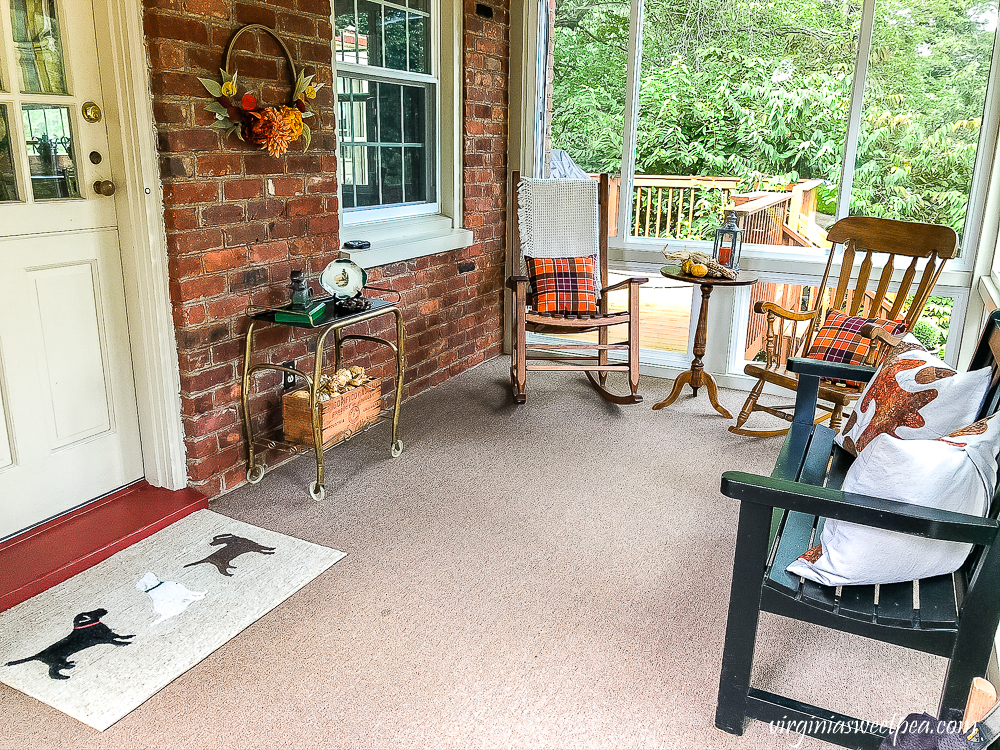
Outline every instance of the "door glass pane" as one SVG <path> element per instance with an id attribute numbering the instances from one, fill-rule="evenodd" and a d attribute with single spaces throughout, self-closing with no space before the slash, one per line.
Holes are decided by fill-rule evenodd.
<path id="1" fill-rule="evenodd" d="M 46 105 L 23 105 L 22 110 L 33 197 L 37 199 L 80 198 L 69 112 L 69 107 Z"/>
<path id="2" fill-rule="evenodd" d="M 863 114 L 853 187 L 850 198 L 850 213 L 948 225 L 961 234 L 964 225 L 983 113 L 997 18 L 997 2 L 922 3 L 917 0 L 880 0 L 876 6 L 870 67 L 866 83 Z"/>
<path id="3" fill-rule="evenodd" d="M 11 0 L 12 19 L 14 43 L 17 60 L 20 90 L 24 93 L 59 94 L 68 94 L 66 82 L 62 47 L 55 0 Z"/>
<path id="4" fill-rule="evenodd" d="M 18 201 L 18 196 L 13 159 L 12 138 L 12 133 L 9 123 L 7 106 L 0 104 L 0 202 L 11 201 Z"/>

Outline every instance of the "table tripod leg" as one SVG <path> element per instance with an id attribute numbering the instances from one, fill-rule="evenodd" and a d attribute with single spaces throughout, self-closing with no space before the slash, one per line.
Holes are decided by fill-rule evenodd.
<path id="1" fill-rule="evenodd" d="M 659 410 L 675 402 L 681 393 L 682 387 L 686 384 L 691 384 L 692 376 L 692 372 L 688 370 L 680 374 L 675 381 L 674 385 L 670 394 L 662 401 L 652 406 L 653 410 Z"/>
<path id="2" fill-rule="evenodd" d="M 710 402 L 714 409 L 724 417 L 728 419 L 732 419 L 731 413 L 719 404 L 717 396 L 717 386 L 714 379 L 710 373 L 704 372 L 702 374 L 703 384 L 707 390 Z"/>

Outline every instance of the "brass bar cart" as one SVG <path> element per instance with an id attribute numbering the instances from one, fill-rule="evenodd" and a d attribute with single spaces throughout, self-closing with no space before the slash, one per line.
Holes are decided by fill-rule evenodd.
<path id="1" fill-rule="evenodd" d="M 265 466 L 257 454 L 268 449 L 281 448 L 296 454 L 309 446 L 286 441 L 281 427 L 255 436 L 249 404 L 252 376 L 260 370 L 276 370 L 303 378 L 309 386 L 309 406 L 312 419 L 313 443 L 317 470 L 316 479 L 308 488 L 310 496 L 318 502 L 325 498 L 324 477 L 324 452 L 333 446 L 352 437 L 350 433 L 323 443 L 318 390 L 324 362 L 324 345 L 329 334 L 334 334 L 335 370 L 341 367 L 343 345 L 349 341 L 367 341 L 390 348 L 396 356 L 395 396 L 392 408 L 381 411 L 376 419 L 364 429 L 392 418 L 391 455 L 396 458 L 402 453 L 403 443 L 399 436 L 399 416 L 403 390 L 404 370 L 404 332 L 401 312 L 396 302 L 372 298 L 370 307 L 362 312 L 339 314 L 331 304 L 323 316 L 312 325 L 307 323 L 275 321 L 278 310 L 248 310 L 251 321 L 245 337 L 244 364 L 242 378 L 241 401 L 248 454 L 247 481 L 254 485 L 263 478 Z M 302 370 L 268 362 L 251 364 L 253 352 L 253 335 L 257 324 L 262 322 L 316 331 L 318 336 L 311 375 Z M 344 334 L 344 329 L 386 315 L 391 315 L 395 318 L 396 341 L 360 334 Z"/>

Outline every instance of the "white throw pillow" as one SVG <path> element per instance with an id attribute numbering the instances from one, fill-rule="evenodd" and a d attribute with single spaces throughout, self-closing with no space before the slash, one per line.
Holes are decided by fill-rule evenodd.
<path id="1" fill-rule="evenodd" d="M 845 491 L 978 516 L 986 515 L 997 477 L 997 453 L 1000 448 L 1000 419 L 989 418 L 975 423 L 946 437 L 930 440 L 902 440 L 884 433 L 874 438 L 861 453 L 848 471 L 843 487 Z M 825 585 L 879 584 L 909 581 L 953 572 L 961 566 L 971 550 L 971 545 L 919 537 L 836 520 L 827 520 L 821 533 L 821 548 L 814 547 L 787 567 L 788 572 Z"/>
<path id="2" fill-rule="evenodd" d="M 976 417 L 989 384 L 990 370 L 986 368 L 971 372 L 959 373 L 935 356 L 928 353 L 912 335 L 908 334 L 899 345 L 889 352 L 855 404 L 853 411 L 834 441 L 856 456 L 881 433 L 904 439 L 933 438 L 944 436 L 972 422 Z"/>

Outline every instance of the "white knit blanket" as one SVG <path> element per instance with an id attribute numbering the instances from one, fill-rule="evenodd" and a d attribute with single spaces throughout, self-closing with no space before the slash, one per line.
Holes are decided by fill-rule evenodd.
<path id="1" fill-rule="evenodd" d="M 557 258 L 598 256 L 599 250 L 598 183 L 591 179 L 536 179 L 522 178 L 518 190 L 518 217 L 521 246 L 521 270 L 526 273 L 524 257 L 545 258 Z"/>

